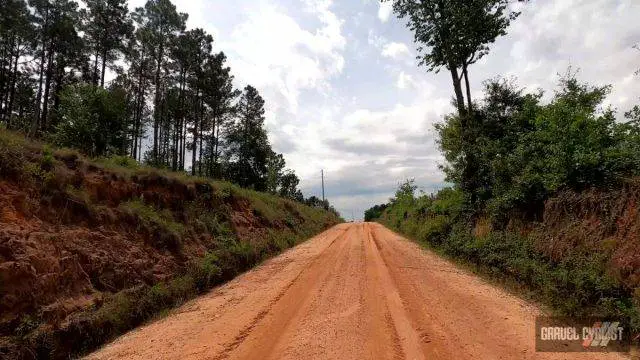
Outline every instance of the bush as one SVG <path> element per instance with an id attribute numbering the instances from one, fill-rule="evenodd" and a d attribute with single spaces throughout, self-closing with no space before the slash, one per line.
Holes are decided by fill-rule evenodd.
<path id="1" fill-rule="evenodd" d="M 189 272 L 193 277 L 195 286 L 198 292 L 203 292 L 219 282 L 222 274 L 222 271 L 218 264 L 219 260 L 215 253 L 207 253 L 198 263 L 194 264 Z"/>
<path id="2" fill-rule="evenodd" d="M 21 178 L 24 172 L 23 171 L 25 161 L 22 149 L 24 141 L 20 138 L 5 130 L 0 130 L 0 174 L 2 174 L 8 178 L 17 180 Z"/>
<path id="3" fill-rule="evenodd" d="M 183 224 L 174 221 L 173 216 L 169 210 L 160 211 L 151 206 L 147 205 L 140 200 L 134 200 L 120 204 L 119 208 L 136 216 L 141 223 L 141 227 L 151 232 L 152 237 L 155 246 L 172 250 L 178 250 L 181 245 L 181 241 L 182 237 L 185 233 L 185 228 Z"/>
<path id="4" fill-rule="evenodd" d="M 52 137 L 53 142 L 59 146 L 75 148 L 91 156 L 102 156 L 115 153 L 121 153 L 126 141 L 126 95 L 120 90 L 109 90 L 89 84 L 74 84 L 64 88 L 60 96 L 59 122 Z"/>
<path id="5" fill-rule="evenodd" d="M 130 169 L 139 169 L 140 167 L 139 163 L 134 159 L 128 156 L 115 155 L 110 157 L 104 158 L 98 160 L 101 164 Z"/>
<path id="6" fill-rule="evenodd" d="M 490 81 L 485 84 L 485 99 L 475 110 L 467 129 L 468 135 L 464 142 L 461 133 L 461 119 L 457 116 L 450 116 L 437 126 L 439 144 L 448 163 L 444 168 L 448 180 L 464 190 L 467 205 L 472 212 L 491 214 L 494 225 L 502 227 L 516 210 L 530 220 L 540 220 L 542 205 L 547 198 L 564 189 L 579 191 L 593 187 L 617 186 L 623 178 L 640 174 L 640 122 L 617 123 L 615 111 L 605 106 L 605 100 L 612 89 L 608 86 L 592 86 L 579 82 L 573 73 L 560 78 L 559 87 L 551 101 L 543 105 L 541 93 L 526 94 L 512 82 L 502 80 Z M 626 115 L 632 119 L 637 119 L 640 112 L 631 112 Z"/>
<path id="7" fill-rule="evenodd" d="M 389 204 L 380 221 L 384 224 L 417 240 L 448 257 L 469 265 L 481 273 L 520 289 L 525 289 L 538 300 L 551 307 L 558 315 L 575 316 L 630 317 L 635 330 L 640 329 L 640 311 L 632 291 L 608 273 L 608 253 L 595 253 L 587 248 L 575 247 L 556 261 L 536 249 L 537 237 L 545 234 L 534 230 L 525 235 L 510 231 L 484 230 L 480 236 L 475 236 L 471 226 L 461 217 L 462 201 L 458 191 L 446 189 L 433 198 L 426 197 Z"/>

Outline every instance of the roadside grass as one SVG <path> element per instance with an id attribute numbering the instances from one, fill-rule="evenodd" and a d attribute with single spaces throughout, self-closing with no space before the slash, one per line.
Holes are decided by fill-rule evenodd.
<path id="1" fill-rule="evenodd" d="M 69 355 L 80 356 L 94 350 L 103 344 L 128 331 L 147 322 L 171 314 L 171 310 L 225 282 L 306 239 L 306 235 L 286 231 L 271 231 L 260 247 L 231 237 L 221 240 L 217 249 L 208 253 L 203 257 L 189 264 L 183 274 L 165 282 L 124 290 L 106 297 L 102 306 L 96 309 L 91 309 L 74 316 L 68 326 L 56 332 L 46 327 L 37 330 L 24 337 L 25 346 L 39 353 L 47 354 L 46 358 L 64 358 Z"/>
<path id="2" fill-rule="evenodd" d="M 552 314 L 572 317 L 595 316 L 607 318 L 630 318 L 633 333 L 640 331 L 640 298 L 607 271 L 608 259 L 606 253 L 593 253 L 583 249 L 577 248 L 559 260 L 551 259 L 536 248 L 536 236 L 543 236 L 535 231 L 525 235 L 509 231 L 475 231 L 465 224 L 452 217 L 442 214 L 431 214 L 425 217 L 396 218 L 387 213 L 378 221 L 386 226 L 412 239 L 440 255 L 472 271 L 492 283 L 498 284 L 519 295 L 540 303 Z M 403 214 L 405 210 L 411 213 L 412 208 L 398 211 Z M 474 232 L 482 234 L 477 237 Z"/>
<path id="3" fill-rule="evenodd" d="M 309 221 L 299 232 L 294 232 L 287 228 L 280 230 L 270 229 L 262 241 L 254 243 L 237 239 L 224 221 L 218 222 L 214 215 L 206 229 L 217 232 L 216 247 L 201 258 L 190 262 L 186 267 L 183 273 L 167 281 L 123 290 L 105 297 L 101 306 L 89 309 L 73 316 L 66 327 L 55 331 L 47 326 L 34 326 L 35 330 L 30 332 L 22 337 L 23 347 L 38 354 L 43 354 L 42 358 L 65 358 L 69 356 L 80 356 L 94 350 L 118 336 L 145 323 L 170 314 L 173 309 L 244 272 L 325 229 L 327 224 L 323 221 Z M 159 214 L 155 209 L 137 200 L 121 205 L 125 208 L 136 213 L 142 221 L 169 228 L 177 225 L 176 233 L 181 225 L 171 221 L 167 214 Z"/>
<path id="4" fill-rule="evenodd" d="M 115 223 L 113 230 L 124 228 L 137 236 L 147 234 L 153 248 L 170 251 L 182 265 L 181 269 L 164 281 L 102 293 L 93 306 L 68 316 L 64 325 L 48 323 L 40 313 L 24 314 L 13 332 L 13 339 L 19 347 L 18 352 L 26 358 L 43 358 L 64 359 L 83 355 L 139 325 L 170 313 L 172 309 L 226 281 L 341 221 L 332 213 L 279 197 L 242 188 L 231 183 L 150 168 L 123 157 L 88 159 L 71 149 L 53 149 L 8 131 L 0 130 L 0 174 L 2 178 L 19 184 L 29 193 L 27 201 L 32 204 L 34 217 L 40 211 L 58 226 L 77 226 L 110 225 L 105 219 Z M 233 211 L 249 211 L 259 220 L 262 231 L 252 240 L 238 238 L 231 220 Z M 207 252 L 201 257 L 187 257 L 182 249 L 197 237 L 206 239 Z M 131 188 L 136 189 L 149 184 L 156 198 L 148 199 L 116 188 L 124 181 L 134 183 Z M 95 180 L 116 183 L 112 189 L 99 189 L 106 198 L 96 195 Z M 86 176 L 92 176 L 93 188 L 87 188 Z"/>
<path id="5" fill-rule="evenodd" d="M 119 209 L 127 212 L 137 217 L 139 228 L 148 229 L 152 234 L 152 238 L 156 247 L 161 248 L 167 248 L 174 251 L 179 250 L 186 231 L 185 225 L 175 221 L 171 212 L 167 209 L 159 210 L 150 205 L 146 204 L 139 199 L 134 199 L 119 205 Z"/>

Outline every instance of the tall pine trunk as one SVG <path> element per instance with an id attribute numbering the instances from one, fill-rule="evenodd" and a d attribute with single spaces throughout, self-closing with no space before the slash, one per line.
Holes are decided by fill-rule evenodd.
<path id="1" fill-rule="evenodd" d="M 199 89 L 196 94 L 196 100 L 194 103 L 194 117 L 193 138 L 192 161 L 192 167 L 191 172 L 192 176 L 196 176 L 196 157 L 198 137 L 199 117 L 200 95 Z"/>
<path id="2" fill-rule="evenodd" d="M 13 110 L 13 106 L 15 95 L 16 86 L 18 74 L 18 64 L 20 52 L 19 46 L 15 57 L 15 61 L 13 67 L 13 75 L 11 81 L 9 98 L 7 107 L 7 116 L 8 114 L 7 121 L 8 127 L 11 128 L 11 117 Z"/>
<path id="3" fill-rule="evenodd" d="M 204 108 L 204 99 L 201 100 L 200 117 L 199 142 L 199 148 L 200 148 L 198 164 L 198 172 L 201 177 L 202 175 L 202 165 L 203 143 L 203 138 L 204 134 L 203 133 L 205 109 Z"/>
<path id="4" fill-rule="evenodd" d="M 153 160 L 157 165 L 158 161 L 159 137 L 160 113 L 160 99 L 161 95 L 160 90 L 160 77 L 163 54 L 164 50 L 163 45 L 160 45 L 158 51 L 158 55 L 156 58 L 155 85 L 154 115 L 154 128 L 153 151 Z"/>
<path id="5" fill-rule="evenodd" d="M 30 132 L 30 136 L 34 136 L 40 125 L 40 120 L 42 97 L 42 90 L 43 84 L 45 63 L 46 51 L 46 37 L 43 29 L 42 38 L 42 47 L 40 57 L 39 79 L 38 82 L 38 91 L 36 96 L 35 111 L 35 115 L 32 120 L 31 128 Z M 46 21 L 44 27 L 46 25 Z"/>
<path id="6" fill-rule="evenodd" d="M 48 56 L 47 69 L 45 79 L 45 84 L 43 98 L 42 107 L 42 111 L 40 123 L 40 127 L 43 132 L 47 130 L 48 125 L 47 121 L 48 115 L 48 107 L 51 82 L 53 75 L 53 56 L 54 52 L 50 48 Z"/>
<path id="7" fill-rule="evenodd" d="M 105 80 L 106 67 L 107 59 L 108 52 L 106 46 L 103 48 L 102 55 L 102 63 L 101 76 L 100 85 L 103 89 L 104 88 Z"/>
<path id="8" fill-rule="evenodd" d="M 187 128 L 187 122 L 185 121 L 183 122 L 182 137 L 182 141 L 181 158 L 180 169 L 181 171 L 185 171 L 186 150 L 186 146 Z"/>
<path id="9" fill-rule="evenodd" d="M 92 79 L 93 85 L 97 86 L 98 84 L 98 67 L 99 55 L 99 51 L 97 47 L 96 48 L 94 56 L 96 58 L 94 59 L 93 74 Z"/>

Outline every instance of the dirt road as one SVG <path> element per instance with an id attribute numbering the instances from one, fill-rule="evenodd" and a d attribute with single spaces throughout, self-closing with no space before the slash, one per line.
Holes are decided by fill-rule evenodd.
<path id="1" fill-rule="evenodd" d="M 617 359 L 616 355 L 536 353 L 534 349 L 534 316 L 540 312 L 536 307 L 486 283 L 376 224 L 341 224 L 178 309 L 168 317 L 125 335 L 89 358 L 96 359 L 435 359 Z"/>

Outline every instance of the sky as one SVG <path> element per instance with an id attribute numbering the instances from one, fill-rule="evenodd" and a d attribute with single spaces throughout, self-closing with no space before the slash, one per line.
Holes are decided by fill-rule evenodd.
<path id="1" fill-rule="evenodd" d="M 392 11 L 390 3 L 371 0 L 334 1 L 330 0 L 173 0 L 179 11 L 189 13 L 188 28 L 200 27 L 214 35 L 214 51 L 225 51 L 238 89 L 250 84 L 259 90 L 266 102 L 266 123 L 274 150 L 284 154 L 288 167 L 294 169 L 301 179 L 300 186 L 305 196 L 321 196 L 321 169 L 325 170 L 325 194 L 346 219 L 362 219 L 364 210 L 376 204 L 387 202 L 401 181 L 413 178 L 421 190 L 433 192 L 447 185 L 438 165 L 444 162 L 435 140 L 434 125 L 454 110 L 451 103 L 453 93 L 450 77 L 446 70 L 436 75 L 419 66 L 413 35 Z M 481 99 L 483 81 L 497 77 L 516 78 L 519 85 L 532 91 L 543 89 L 548 100 L 556 87 L 559 74 L 565 74 L 569 67 L 577 71 L 580 79 L 596 85 L 613 84 L 613 90 L 606 102 L 621 114 L 640 102 L 640 77 L 633 74 L 640 66 L 640 52 L 632 47 L 640 41 L 640 0 L 532 0 L 518 9 L 523 12 L 508 30 L 508 34 L 492 44 L 490 53 L 470 68 L 472 98 Z M 142 6 L 146 0 L 130 0 L 131 7 Z"/>

